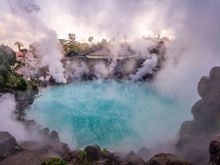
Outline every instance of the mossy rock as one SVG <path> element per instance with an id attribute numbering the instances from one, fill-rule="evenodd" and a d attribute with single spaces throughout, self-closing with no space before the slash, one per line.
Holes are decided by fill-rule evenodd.
<path id="1" fill-rule="evenodd" d="M 66 165 L 68 164 L 61 159 L 59 158 L 54 157 L 56 158 L 52 158 L 42 163 L 42 165 Z"/>

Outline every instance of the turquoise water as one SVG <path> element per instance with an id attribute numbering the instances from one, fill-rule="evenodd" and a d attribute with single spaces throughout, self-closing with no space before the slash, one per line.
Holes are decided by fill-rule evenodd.
<path id="1" fill-rule="evenodd" d="M 89 81 L 85 82 L 77 82 L 67 85 L 49 88 L 41 92 L 41 96 L 37 98 L 31 107 L 27 117 L 31 119 L 34 119 L 43 126 L 48 128 L 57 130 L 63 140 L 72 146 L 77 147 L 83 147 L 90 144 L 99 144 L 105 147 L 110 147 L 124 145 L 145 146 L 151 146 L 156 143 L 163 141 L 168 140 L 176 135 L 181 123 L 185 120 L 189 118 L 190 114 L 186 103 L 178 101 L 174 99 L 163 97 L 150 86 L 143 83 L 135 83 L 124 81 L 106 81 L 102 82 L 98 81 Z"/>

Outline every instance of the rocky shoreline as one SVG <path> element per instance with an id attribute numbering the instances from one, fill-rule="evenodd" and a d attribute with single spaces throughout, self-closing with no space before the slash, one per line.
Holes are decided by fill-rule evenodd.
<path id="1" fill-rule="evenodd" d="M 15 138 L 10 135 L 9 133 L 5 132 L 0 132 L 0 145 L 1 149 L 0 156 L 1 159 L 0 164 L 3 165 L 11 165 L 9 164 L 17 165 L 41 165 L 53 162 L 53 165 L 63 165 L 67 164 L 72 165 L 156 165 L 154 164 L 163 165 L 169 164 L 182 165 L 190 165 L 190 163 L 182 159 L 181 159 L 174 155 L 166 153 L 161 153 L 156 155 L 148 161 L 145 162 L 143 158 L 142 158 L 132 151 L 127 155 L 121 155 L 117 153 L 111 152 L 106 149 L 102 149 L 97 145 L 88 146 L 83 150 L 72 150 L 64 143 L 60 142 L 58 138 L 52 139 L 47 139 L 49 140 L 42 143 L 31 141 L 26 141 L 19 144 L 16 142 Z"/>

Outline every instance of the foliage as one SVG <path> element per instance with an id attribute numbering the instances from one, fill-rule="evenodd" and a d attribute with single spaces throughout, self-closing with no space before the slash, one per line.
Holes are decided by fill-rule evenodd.
<path id="1" fill-rule="evenodd" d="M 8 91 L 21 90 L 23 91 L 28 89 L 33 90 L 38 90 L 38 87 L 36 82 L 32 80 L 28 81 L 24 79 L 21 75 L 19 75 L 12 70 L 16 69 L 18 67 L 22 64 L 16 63 L 16 56 L 14 51 L 10 48 L 8 46 L 0 45 L 0 91 Z M 15 65 L 16 64 L 18 65 Z"/>
<path id="2" fill-rule="evenodd" d="M 10 73 L 7 75 L 6 86 L 8 89 L 16 90 L 20 90 L 24 91 L 22 90 L 27 90 L 27 85 L 28 85 L 26 81 L 24 80 L 22 76 L 12 72 L 13 73 Z"/>
<path id="3" fill-rule="evenodd" d="M 92 36 L 88 38 L 88 42 L 90 43 L 82 43 L 77 41 L 76 39 L 76 35 L 72 33 L 69 33 L 68 38 L 67 40 L 63 39 L 60 39 L 60 42 L 63 47 L 64 53 L 66 55 L 67 55 L 72 52 L 73 52 L 78 55 L 83 55 L 87 53 L 87 52 L 91 52 L 91 51 L 99 48 L 108 42 L 104 39 L 99 43 L 93 43 L 94 39 L 94 37 Z"/>
<path id="4" fill-rule="evenodd" d="M 93 42 L 94 38 L 93 36 L 92 36 L 88 38 L 88 40 L 91 44 Z"/>
<path id="5" fill-rule="evenodd" d="M 67 40 L 60 40 L 61 43 L 63 47 L 64 51 L 64 52 L 66 55 L 72 52 L 78 52 L 76 53 L 81 54 L 88 50 L 89 50 L 90 47 L 88 43 L 81 43 L 71 39 Z"/>
<path id="6" fill-rule="evenodd" d="M 53 157 L 55 158 L 52 158 L 42 163 L 42 165 L 66 165 L 68 164 L 59 158 Z"/>
<path id="7" fill-rule="evenodd" d="M 85 151 L 80 151 L 79 155 L 80 157 L 80 159 L 84 159 L 87 155 L 87 152 Z"/>
<path id="8" fill-rule="evenodd" d="M 21 46 L 22 48 L 23 46 L 22 42 L 18 41 L 13 44 L 16 46 L 17 46 L 19 52 L 21 50 Z"/>
<path id="9" fill-rule="evenodd" d="M 20 145 L 16 145 L 15 148 L 17 150 L 22 150 L 22 147 Z"/>
<path id="10" fill-rule="evenodd" d="M 104 153 L 108 152 L 107 148 L 103 148 L 102 152 Z"/>
<path id="11" fill-rule="evenodd" d="M 32 80 L 27 81 L 27 88 L 30 90 L 38 91 L 38 82 L 36 80 L 30 79 Z"/>

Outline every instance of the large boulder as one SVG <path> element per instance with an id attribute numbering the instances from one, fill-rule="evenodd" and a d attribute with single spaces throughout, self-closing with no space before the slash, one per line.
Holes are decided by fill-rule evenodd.
<path id="1" fill-rule="evenodd" d="M 86 156 L 87 159 L 91 161 L 95 161 L 99 160 L 101 153 L 101 149 L 98 145 L 94 145 L 92 146 L 88 146 L 83 150 L 85 151 L 87 155 Z"/>
<path id="2" fill-rule="evenodd" d="M 59 141 L 59 136 L 57 131 L 53 130 L 49 135 L 49 140 L 59 142 L 60 140 Z"/>
<path id="3" fill-rule="evenodd" d="M 187 161 L 177 157 L 176 155 L 165 153 L 161 153 L 156 155 L 147 162 L 146 165 L 190 165 L 192 164 Z"/>
<path id="4" fill-rule="evenodd" d="M 126 161 L 122 161 L 121 158 L 114 153 L 109 151 L 106 149 L 101 150 L 101 148 L 97 145 L 90 145 L 92 146 L 87 146 L 83 151 L 77 150 L 70 152 L 68 157 L 64 160 L 67 160 L 71 165 L 71 163 L 75 165 L 118 165 L 122 163 L 122 162 L 126 165 L 127 164 Z"/>
<path id="5" fill-rule="evenodd" d="M 21 90 L 15 92 L 15 97 L 17 105 L 17 110 L 19 114 L 20 112 L 20 116 L 22 116 L 22 114 L 26 108 L 34 102 L 35 95 L 39 92 L 37 91 L 32 90 L 20 91 Z"/>
<path id="6" fill-rule="evenodd" d="M 184 122 L 181 126 L 179 133 L 179 139 L 177 143 L 177 149 L 183 157 L 197 165 L 203 164 L 207 164 L 209 158 L 207 152 L 209 147 L 209 143 L 212 137 L 220 131 L 220 67 L 215 67 L 210 70 L 209 76 L 202 77 L 198 85 L 198 92 L 201 98 L 200 100 L 196 102 L 192 108 L 192 114 L 194 120 Z"/>
<path id="7" fill-rule="evenodd" d="M 206 76 L 202 77 L 200 81 L 199 80 L 198 88 L 198 92 L 202 99 L 210 99 L 208 100 L 218 97 L 219 99 L 220 95 L 220 89 L 219 85 L 220 77 L 220 67 L 213 67 L 210 72 L 209 75 L 210 76 Z"/>
<path id="8" fill-rule="evenodd" d="M 108 165 L 120 164 L 122 161 L 119 156 L 114 153 L 111 152 L 106 150 L 103 150 L 101 155 L 101 159 L 104 160 L 105 160 L 105 164 Z"/>
<path id="9" fill-rule="evenodd" d="M 145 147 L 141 147 L 143 148 L 138 149 L 136 153 L 138 153 L 136 154 L 145 160 L 149 160 L 148 159 L 153 156 L 151 150 Z"/>
<path id="10" fill-rule="evenodd" d="M 144 160 L 135 153 L 136 152 L 131 151 L 127 156 L 127 164 L 132 165 L 145 165 L 145 164 Z"/>
<path id="11" fill-rule="evenodd" d="M 215 136 L 213 140 L 212 140 L 210 144 L 209 149 L 210 156 L 209 165 L 219 165 L 220 163 L 220 134 L 219 134 Z"/>
<path id="12" fill-rule="evenodd" d="M 15 153 L 20 149 L 18 144 L 17 143 L 15 138 L 7 132 L 0 132 L 0 160 L 1 160 Z"/>

